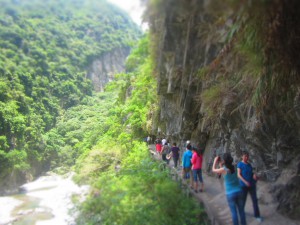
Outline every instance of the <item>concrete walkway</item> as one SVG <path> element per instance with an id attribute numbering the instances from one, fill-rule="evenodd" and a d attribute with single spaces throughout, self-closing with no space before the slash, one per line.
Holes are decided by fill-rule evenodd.
<path id="1" fill-rule="evenodd" d="M 205 173 L 203 174 L 204 184 L 204 192 L 195 193 L 194 191 L 188 188 L 188 185 L 184 185 L 192 195 L 200 201 L 202 202 L 211 221 L 211 225 L 228 225 L 232 224 L 231 214 L 228 206 L 223 185 L 223 180 Z M 260 224 L 265 225 L 300 225 L 300 221 L 291 220 L 287 218 L 276 212 L 276 204 L 272 202 L 272 198 L 269 190 L 269 186 L 267 183 L 259 181 L 257 184 L 257 193 L 259 200 L 260 213 L 263 218 L 263 222 L 259 222 L 254 218 L 253 213 L 252 202 L 250 196 L 248 196 L 246 205 L 245 209 L 246 215 L 247 225 L 256 225 Z M 173 168 L 173 162 L 171 159 L 169 166 L 173 173 L 177 174 L 177 178 L 181 178 L 181 166 L 178 168 Z M 156 159 L 161 160 L 161 156 L 155 153 L 154 145 L 150 145 L 149 149 L 152 153 Z"/>

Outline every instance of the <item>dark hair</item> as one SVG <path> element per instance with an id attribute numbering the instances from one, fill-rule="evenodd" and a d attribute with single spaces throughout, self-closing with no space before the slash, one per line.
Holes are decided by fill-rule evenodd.
<path id="1" fill-rule="evenodd" d="M 224 153 L 223 156 L 224 163 L 227 169 L 228 168 L 232 174 L 233 173 L 235 172 L 235 169 L 233 165 L 232 166 L 233 160 L 233 159 L 230 153 Z"/>
<path id="2" fill-rule="evenodd" d="M 192 148 L 191 144 L 188 144 L 186 148 L 190 150 L 192 150 Z"/>
<path id="3" fill-rule="evenodd" d="M 173 146 L 176 146 L 176 142 L 175 143 L 174 141 Z"/>
<path id="4" fill-rule="evenodd" d="M 248 155 L 249 157 L 249 152 L 245 150 L 243 150 L 242 153 L 242 155 Z"/>
<path id="5" fill-rule="evenodd" d="M 198 148 L 193 146 L 192 149 L 197 152 L 195 153 L 199 156 L 203 155 L 202 154 L 202 149 Z"/>
<path id="6" fill-rule="evenodd" d="M 199 156 L 203 154 L 203 149 L 199 148 L 196 150 L 198 155 Z"/>

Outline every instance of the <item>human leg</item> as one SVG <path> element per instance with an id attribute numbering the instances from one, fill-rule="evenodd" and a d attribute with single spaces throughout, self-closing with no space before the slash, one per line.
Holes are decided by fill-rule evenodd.
<path id="1" fill-rule="evenodd" d="M 245 208 L 247 198 L 248 190 L 250 188 L 246 187 L 242 187 L 242 193 L 243 207 Z"/>
<path id="2" fill-rule="evenodd" d="M 177 157 L 173 157 L 174 167 L 177 168 L 178 158 Z"/>
<path id="3" fill-rule="evenodd" d="M 183 171 L 185 179 L 188 179 L 189 181 L 190 186 L 192 189 L 194 184 L 193 180 L 194 182 L 193 174 L 191 168 L 192 167 L 185 167 Z"/>
<path id="4" fill-rule="evenodd" d="M 198 187 L 197 174 L 197 170 L 192 169 L 194 170 L 192 170 L 193 173 L 193 175 L 194 189 L 197 193 L 198 191 Z"/>
<path id="5" fill-rule="evenodd" d="M 162 154 L 162 159 L 165 163 L 166 161 L 167 163 L 166 154 Z"/>
<path id="6" fill-rule="evenodd" d="M 201 186 L 200 191 L 202 192 L 204 189 L 204 183 L 202 174 L 202 170 L 201 168 L 198 172 L 199 182 L 200 180 Z"/>
<path id="7" fill-rule="evenodd" d="M 244 207 L 244 199 L 243 192 L 241 191 L 238 196 L 237 199 L 237 205 L 239 213 L 241 224 L 242 225 L 246 225 L 246 217 Z"/>
<path id="8" fill-rule="evenodd" d="M 182 169 L 182 178 L 183 180 L 187 179 L 186 174 L 186 170 L 184 166 Z"/>
<path id="9" fill-rule="evenodd" d="M 179 159 L 178 157 L 176 160 L 176 166 L 175 166 L 177 169 Z"/>
<path id="10" fill-rule="evenodd" d="M 259 210 L 257 197 L 256 186 L 251 186 L 253 187 L 249 188 L 249 191 L 252 201 L 254 213 L 254 215 L 256 218 L 260 218 L 260 212 Z"/>
<path id="11" fill-rule="evenodd" d="M 191 167 L 190 166 L 189 174 L 190 178 L 190 182 L 193 187 L 194 183 L 193 175 Z"/>
<path id="12" fill-rule="evenodd" d="M 226 195 L 228 204 L 231 212 L 232 217 L 233 225 L 239 225 L 237 212 L 236 205 L 237 207 L 236 201 L 237 203 L 237 194 L 235 193 L 231 194 Z"/>

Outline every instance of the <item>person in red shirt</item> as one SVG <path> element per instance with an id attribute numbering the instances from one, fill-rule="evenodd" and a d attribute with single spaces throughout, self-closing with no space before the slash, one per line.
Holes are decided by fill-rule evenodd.
<path id="1" fill-rule="evenodd" d="M 204 188 L 204 184 L 202 174 L 202 167 L 203 157 L 202 150 L 195 147 L 192 148 L 193 154 L 191 161 L 192 163 L 192 167 L 194 182 L 194 190 L 197 194 L 198 190 L 198 177 L 201 184 L 201 187 L 199 191 L 202 192 Z"/>
<path id="2" fill-rule="evenodd" d="M 159 155 L 161 153 L 162 147 L 162 143 L 160 139 L 157 139 L 156 144 L 156 151 Z"/>

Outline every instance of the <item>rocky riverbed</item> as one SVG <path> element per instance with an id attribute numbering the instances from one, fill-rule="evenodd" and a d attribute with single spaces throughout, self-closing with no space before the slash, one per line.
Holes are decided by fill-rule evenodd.
<path id="1" fill-rule="evenodd" d="M 75 224 L 76 211 L 72 202 L 72 196 L 77 195 L 81 201 L 89 190 L 89 186 L 77 186 L 72 180 L 73 173 L 65 176 L 61 176 L 54 174 L 50 174 L 43 176 L 32 182 L 26 184 L 20 187 L 21 194 L 10 196 L 0 197 L 0 225 L 6 225 L 10 224 L 15 225 L 31 224 L 42 225 L 52 224 L 61 225 L 70 225 Z"/>

